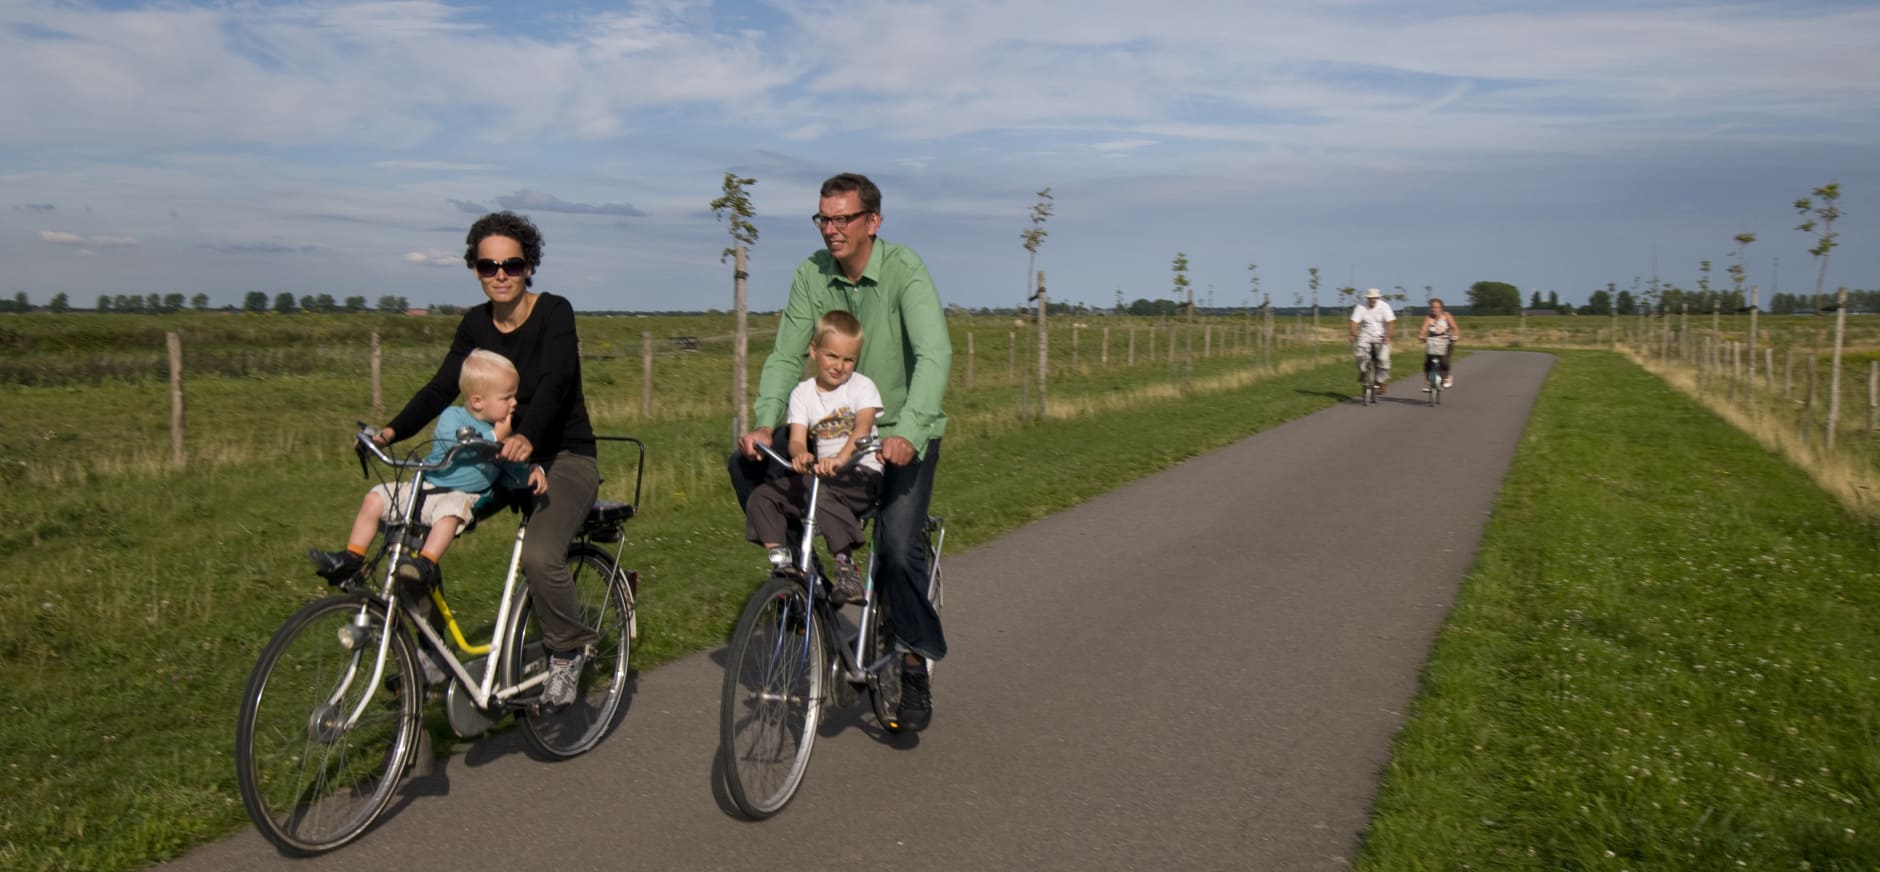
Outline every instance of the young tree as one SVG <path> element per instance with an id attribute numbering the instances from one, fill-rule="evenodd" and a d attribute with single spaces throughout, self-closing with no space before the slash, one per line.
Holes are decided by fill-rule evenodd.
<path id="1" fill-rule="evenodd" d="M 113 299 L 108 295 L 100 294 L 95 305 L 95 312 L 101 313 L 113 311 Z"/>
<path id="2" fill-rule="evenodd" d="M 1543 305 L 1543 301 L 1539 291 L 1532 292 L 1528 308 L 1533 309 L 1540 309 Z"/>
<path id="3" fill-rule="evenodd" d="M 191 297 L 191 307 L 198 312 L 207 311 L 209 307 L 210 299 L 206 293 L 198 292 Z"/>
<path id="4" fill-rule="evenodd" d="M 1547 297 L 1546 308 L 1557 311 L 1560 311 L 1560 301 L 1556 291 L 1550 290 Z"/>
<path id="5" fill-rule="evenodd" d="M 296 308 L 295 300 L 292 294 L 288 292 L 279 292 L 274 299 L 273 310 L 278 314 L 292 314 Z"/>
<path id="6" fill-rule="evenodd" d="M 1051 193 L 1051 188 L 1048 186 L 1037 193 L 1038 200 L 1031 209 L 1030 218 L 1031 228 L 1020 231 L 1023 246 L 1028 252 L 1028 266 L 1023 288 L 1024 298 L 1029 301 L 1033 292 L 1035 256 L 1049 232 L 1043 227 L 1054 212 L 1054 199 Z"/>
<path id="7" fill-rule="evenodd" d="M 758 239 L 758 230 L 751 219 L 755 216 L 754 206 L 745 187 L 756 183 L 755 178 L 744 178 L 728 171 L 724 174 L 721 196 L 711 201 L 710 206 L 716 220 L 727 221 L 732 244 L 721 252 L 721 265 L 728 258 L 734 259 L 734 300 L 735 322 L 732 401 L 734 410 L 733 433 L 739 436 L 747 431 L 748 355 L 747 259 L 749 247 Z"/>
<path id="8" fill-rule="evenodd" d="M 70 307 L 69 296 L 64 292 L 59 292 L 50 299 L 48 306 L 49 311 L 56 314 L 61 314 L 67 312 Z"/>
<path id="9" fill-rule="evenodd" d="M 349 312 L 363 312 L 368 308 L 365 296 L 348 296 L 345 300 L 345 310 Z"/>
<path id="10" fill-rule="evenodd" d="M 408 308 L 405 298 L 393 295 L 382 295 L 377 302 L 377 310 L 382 313 L 401 313 Z"/>
<path id="11" fill-rule="evenodd" d="M 1192 376 L 1193 360 L 1193 347 L 1192 328 L 1194 317 L 1194 304 L 1191 283 L 1186 274 L 1189 268 L 1189 262 L 1184 252 L 1178 252 L 1172 263 L 1174 296 L 1178 304 L 1185 302 L 1189 329 L 1187 359 L 1188 376 Z"/>
<path id="12" fill-rule="evenodd" d="M 15 311 L 22 313 L 29 313 L 32 308 L 28 294 L 24 291 L 20 291 L 15 294 L 13 302 Z"/>
<path id="13" fill-rule="evenodd" d="M 1749 232 L 1742 232 L 1734 235 L 1733 240 L 1736 244 L 1736 262 L 1727 267 L 1734 295 L 1740 300 L 1743 293 L 1743 285 L 1746 278 L 1746 250 L 1748 245 L 1756 241 L 1756 234 Z M 1704 298 L 1703 302 L 1709 303 L 1711 297 L 1707 282 L 1703 283 Z M 1709 262 L 1703 261 L 1707 271 Z"/>
<path id="14" fill-rule="evenodd" d="M 184 305 L 184 296 L 179 292 L 172 292 L 164 296 L 163 303 L 163 308 L 165 312 L 174 312 L 181 311 Z"/>
<path id="15" fill-rule="evenodd" d="M 1796 211 L 1807 219 L 1795 229 L 1805 233 L 1814 233 L 1818 226 L 1822 234 L 1817 238 L 1817 244 L 1808 251 L 1818 261 L 1818 273 L 1812 307 L 1818 312 L 1821 308 L 1821 295 L 1830 252 L 1836 246 L 1838 234 L 1833 231 L 1833 224 L 1841 215 L 1837 204 L 1840 193 L 1837 181 L 1812 190 L 1812 197 L 1799 198 L 1793 204 Z M 1819 198 L 1821 202 L 1818 207 L 1812 198 Z"/>

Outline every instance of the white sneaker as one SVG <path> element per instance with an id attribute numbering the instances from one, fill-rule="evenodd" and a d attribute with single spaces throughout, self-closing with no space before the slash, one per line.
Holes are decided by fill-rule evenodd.
<path id="1" fill-rule="evenodd" d="M 1448 389 L 1453 388 L 1453 379 L 1449 378 L 1445 378 L 1442 385 L 1444 389 Z"/>
<path id="2" fill-rule="evenodd" d="M 548 677 L 543 686 L 542 699 L 543 705 L 559 708 L 572 704 L 575 700 L 578 692 L 580 677 L 585 658 L 584 653 L 577 653 L 571 656 L 551 655 L 549 661 L 549 670 Z"/>
<path id="3" fill-rule="evenodd" d="M 1426 385 L 1419 389 L 1422 392 L 1427 393 L 1431 392 L 1431 388 Z"/>

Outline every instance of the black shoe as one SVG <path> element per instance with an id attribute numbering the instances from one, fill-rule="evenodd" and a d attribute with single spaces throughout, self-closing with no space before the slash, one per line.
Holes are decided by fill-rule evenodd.
<path id="1" fill-rule="evenodd" d="M 361 556 L 347 550 L 335 551 L 326 551 L 310 548 L 307 554 L 315 569 L 316 573 L 331 583 L 338 584 L 351 579 L 357 575 L 364 565 L 364 561 Z"/>
<path id="2" fill-rule="evenodd" d="M 412 602 L 429 602 L 429 592 L 437 586 L 439 574 L 437 564 L 420 553 L 402 558 L 394 574 L 400 585 L 400 596 Z"/>
<path id="3" fill-rule="evenodd" d="M 835 560 L 835 567 L 831 581 L 836 601 L 851 603 L 861 602 L 864 598 L 864 585 L 859 568 L 848 555 L 838 555 Z"/>
<path id="4" fill-rule="evenodd" d="M 922 731 L 930 724 L 932 716 L 931 685 L 930 672 L 923 667 L 914 667 L 902 664 L 899 717 L 902 728 L 909 731 Z"/>

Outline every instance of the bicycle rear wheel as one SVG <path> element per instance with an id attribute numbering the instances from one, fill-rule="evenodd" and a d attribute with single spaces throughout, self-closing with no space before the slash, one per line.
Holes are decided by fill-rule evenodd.
<path id="1" fill-rule="evenodd" d="M 388 631 L 384 607 L 351 596 L 322 599 L 299 610 L 270 640 L 247 681 L 237 725 L 235 755 L 239 789 L 249 817 L 267 839 L 288 854 L 311 855 L 341 847 L 365 831 L 388 804 L 417 744 L 423 679 L 408 636 L 393 630 L 382 676 L 374 675 L 380 644 Z"/>
<path id="2" fill-rule="evenodd" d="M 869 664 L 888 658 L 880 667 L 869 675 L 868 684 L 871 700 L 878 722 L 888 733 L 900 733 L 903 729 L 899 715 L 901 699 L 901 656 L 894 651 L 894 639 L 889 631 L 890 621 L 884 597 L 878 597 L 869 632 L 870 641 Z"/>
<path id="3" fill-rule="evenodd" d="M 594 629 L 598 636 L 583 666 L 577 697 L 573 703 L 555 711 L 535 710 L 523 715 L 524 737 L 539 754 L 556 759 L 576 756 L 593 748 L 617 723 L 628 679 L 634 599 L 624 577 L 608 555 L 596 548 L 576 547 L 568 555 L 568 568 L 581 624 Z M 510 683 L 517 683 L 546 669 L 546 651 L 531 598 L 525 594 L 521 599 L 506 661 L 510 664 Z"/>
<path id="4" fill-rule="evenodd" d="M 792 576 L 772 575 L 746 604 L 731 642 L 723 687 L 720 753 L 729 793 L 741 812 L 754 819 L 765 819 L 781 810 L 791 800 L 807 770 L 821 716 L 827 653 L 824 622 L 813 613 L 803 584 Z"/>

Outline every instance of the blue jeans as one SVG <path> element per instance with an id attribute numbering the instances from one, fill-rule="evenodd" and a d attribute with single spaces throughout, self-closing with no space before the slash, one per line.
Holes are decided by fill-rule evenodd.
<path id="1" fill-rule="evenodd" d="M 928 567 L 924 533 L 940 451 L 940 439 L 932 439 L 916 463 L 906 466 L 885 465 L 880 501 L 876 517 L 877 582 L 886 600 L 895 638 L 901 646 L 931 660 L 941 660 L 948 652 L 938 613 L 925 596 Z M 751 461 L 734 449 L 728 460 L 728 470 L 741 510 L 746 506 L 751 492 L 768 478 L 791 473 L 767 458 Z M 788 455 L 787 427 L 776 429 L 773 444 L 780 454 Z"/>

